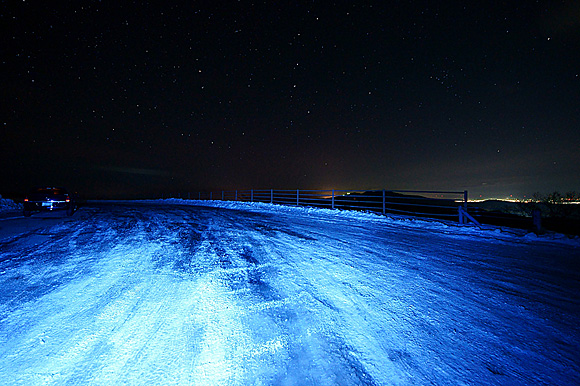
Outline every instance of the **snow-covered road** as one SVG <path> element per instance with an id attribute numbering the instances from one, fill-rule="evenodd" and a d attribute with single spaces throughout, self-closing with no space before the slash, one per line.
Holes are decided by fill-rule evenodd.
<path id="1" fill-rule="evenodd" d="M 168 204 L 119 203 L 81 208 L 72 218 L 37 215 L 30 218 L 0 220 L 0 380 L 3 385 L 486 385 L 580 385 L 580 318 L 580 249 L 578 245 L 433 222 L 295 208 L 285 210 L 264 206 L 241 210 Z"/>

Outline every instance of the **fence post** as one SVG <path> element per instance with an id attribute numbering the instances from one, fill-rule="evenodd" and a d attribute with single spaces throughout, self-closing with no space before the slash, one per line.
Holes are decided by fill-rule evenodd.
<path id="1" fill-rule="evenodd" d="M 273 198 L 274 192 L 273 194 L 273 189 L 271 189 L 271 199 L 270 203 L 273 204 Z"/>
<path id="2" fill-rule="evenodd" d="M 470 221 L 476 225 L 479 226 L 481 225 L 476 219 L 467 212 L 463 207 L 459 206 L 458 208 L 459 212 L 459 219 L 461 224 L 467 224 L 469 220 Z"/>
<path id="3" fill-rule="evenodd" d="M 296 199 L 296 203 L 298 207 L 299 205 L 299 189 L 297 189 Z"/>
<path id="4" fill-rule="evenodd" d="M 542 233 L 541 218 L 541 212 L 539 209 L 535 209 L 534 211 L 533 209 L 532 215 L 534 231 L 537 235 L 538 234 Z"/>
<path id="5" fill-rule="evenodd" d="M 468 206 L 467 207 L 468 199 L 468 191 L 466 190 L 464 190 L 464 206 L 466 210 Z"/>
<path id="6" fill-rule="evenodd" d="M 385 189 L 383 189 L 382 194 L 382 214 L 385 215 L 386 211 L 386 210 Z"/>
<path id="7" fill-rule="evenodd" d="M 210 192 L 210 200 L 213 200 L 213 192 Z"/>
<path id="8" fill-rule="evenodd" d="M 253 202 L 253 189 L 251 189 L 251 202 Z"/>
<path id="9" fill-rule="evenodd" d="M 222 196 L 221 200 L 224 201 L 224 192 L 222 189 Z"/>
<path id="10" fill-rule="evenodd" d="M 235 201 L 239 200 L 238 199 L 238 192 L 239 191 L 235 190 Z"/>
<path id="11" fill-rule="evenodd" d="M 335 192 L 333 188 L 332 193 L 332 195 L 331 206 L 333 210 L 335 207 Z"/>

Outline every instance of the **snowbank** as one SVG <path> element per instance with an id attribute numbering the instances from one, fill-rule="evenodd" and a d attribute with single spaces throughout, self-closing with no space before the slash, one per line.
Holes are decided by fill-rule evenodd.
<path id="1" fill-rule="evenodd" d="M 457 236 L 471 237 L 475 236 L 499 239 L 516 237 L 526 241 L 547 242 L 558 242 L 580 247 L 580 237 L 576 236 L 572 238 L 566 235 L 552 232 L 540 235 L 521 229 L 488 225 L 476 226 L 472 224 L 462 225 L 456 222 L 450 221 L 391 214 L 383 215 L 375 213 L 349 210 L 316 208 L 299 206 L 293 206 L 256 202 L 225 201 L 217 200 L 193 200 L 174 198 L 169 199 L 149 200 L 140 201 L 150 203 L 200 206 L 222 208 L 236 210 L 253 211 L 263 213 L 280 213 L 297 214 L 328 217 L 336 217 L 384 223 L 407 227 L 418 227 L 446 233 L 453 233 Z"/>
<path id="2" fill-rule="evenodd" d="M 4 198 L 0 195 L 0 212 L 8 212 L 22 210 L 22 204 L 16 203 L 13 200 Z"/>

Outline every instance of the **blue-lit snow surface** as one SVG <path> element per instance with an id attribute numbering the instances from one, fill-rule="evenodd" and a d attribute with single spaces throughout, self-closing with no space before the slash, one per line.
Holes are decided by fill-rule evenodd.
<path id="1" fill-rule="evenodd" d="M 0 382 L 4 385 L 496 385 L 580 385 L 579 269 L 580 249 L 578 241 L 553 236 L 541 238 L 515 231 L 466 227 L 436 221 L 385 217 L 360 213 L 235 203 L 210 203 L 228 208 L 189 206 L 203 203 L 170 200 L 154 202 L 99 204 L 83 208 L 70 218 L 44 216 L 0 221 Z"/>

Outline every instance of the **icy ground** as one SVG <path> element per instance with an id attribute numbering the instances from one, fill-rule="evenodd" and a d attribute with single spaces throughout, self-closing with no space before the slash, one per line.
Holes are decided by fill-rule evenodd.
<path id="1" fill-rule="evenodd" d="M 36 213 L 31 218 L 9 217 L 0 220 L 0 384 L 5 385 L 496 385 L 580 385 L 580 302 L 580 247 L 577 241 L 543 239 L 514 233 L 457 226 L 434 221 L 402 219 L 334 211 L 259 205 L 224 204 L 235 209 L 189 206 L 174 202 L 97 204 L 81 209 L 71 218 Z"/>

